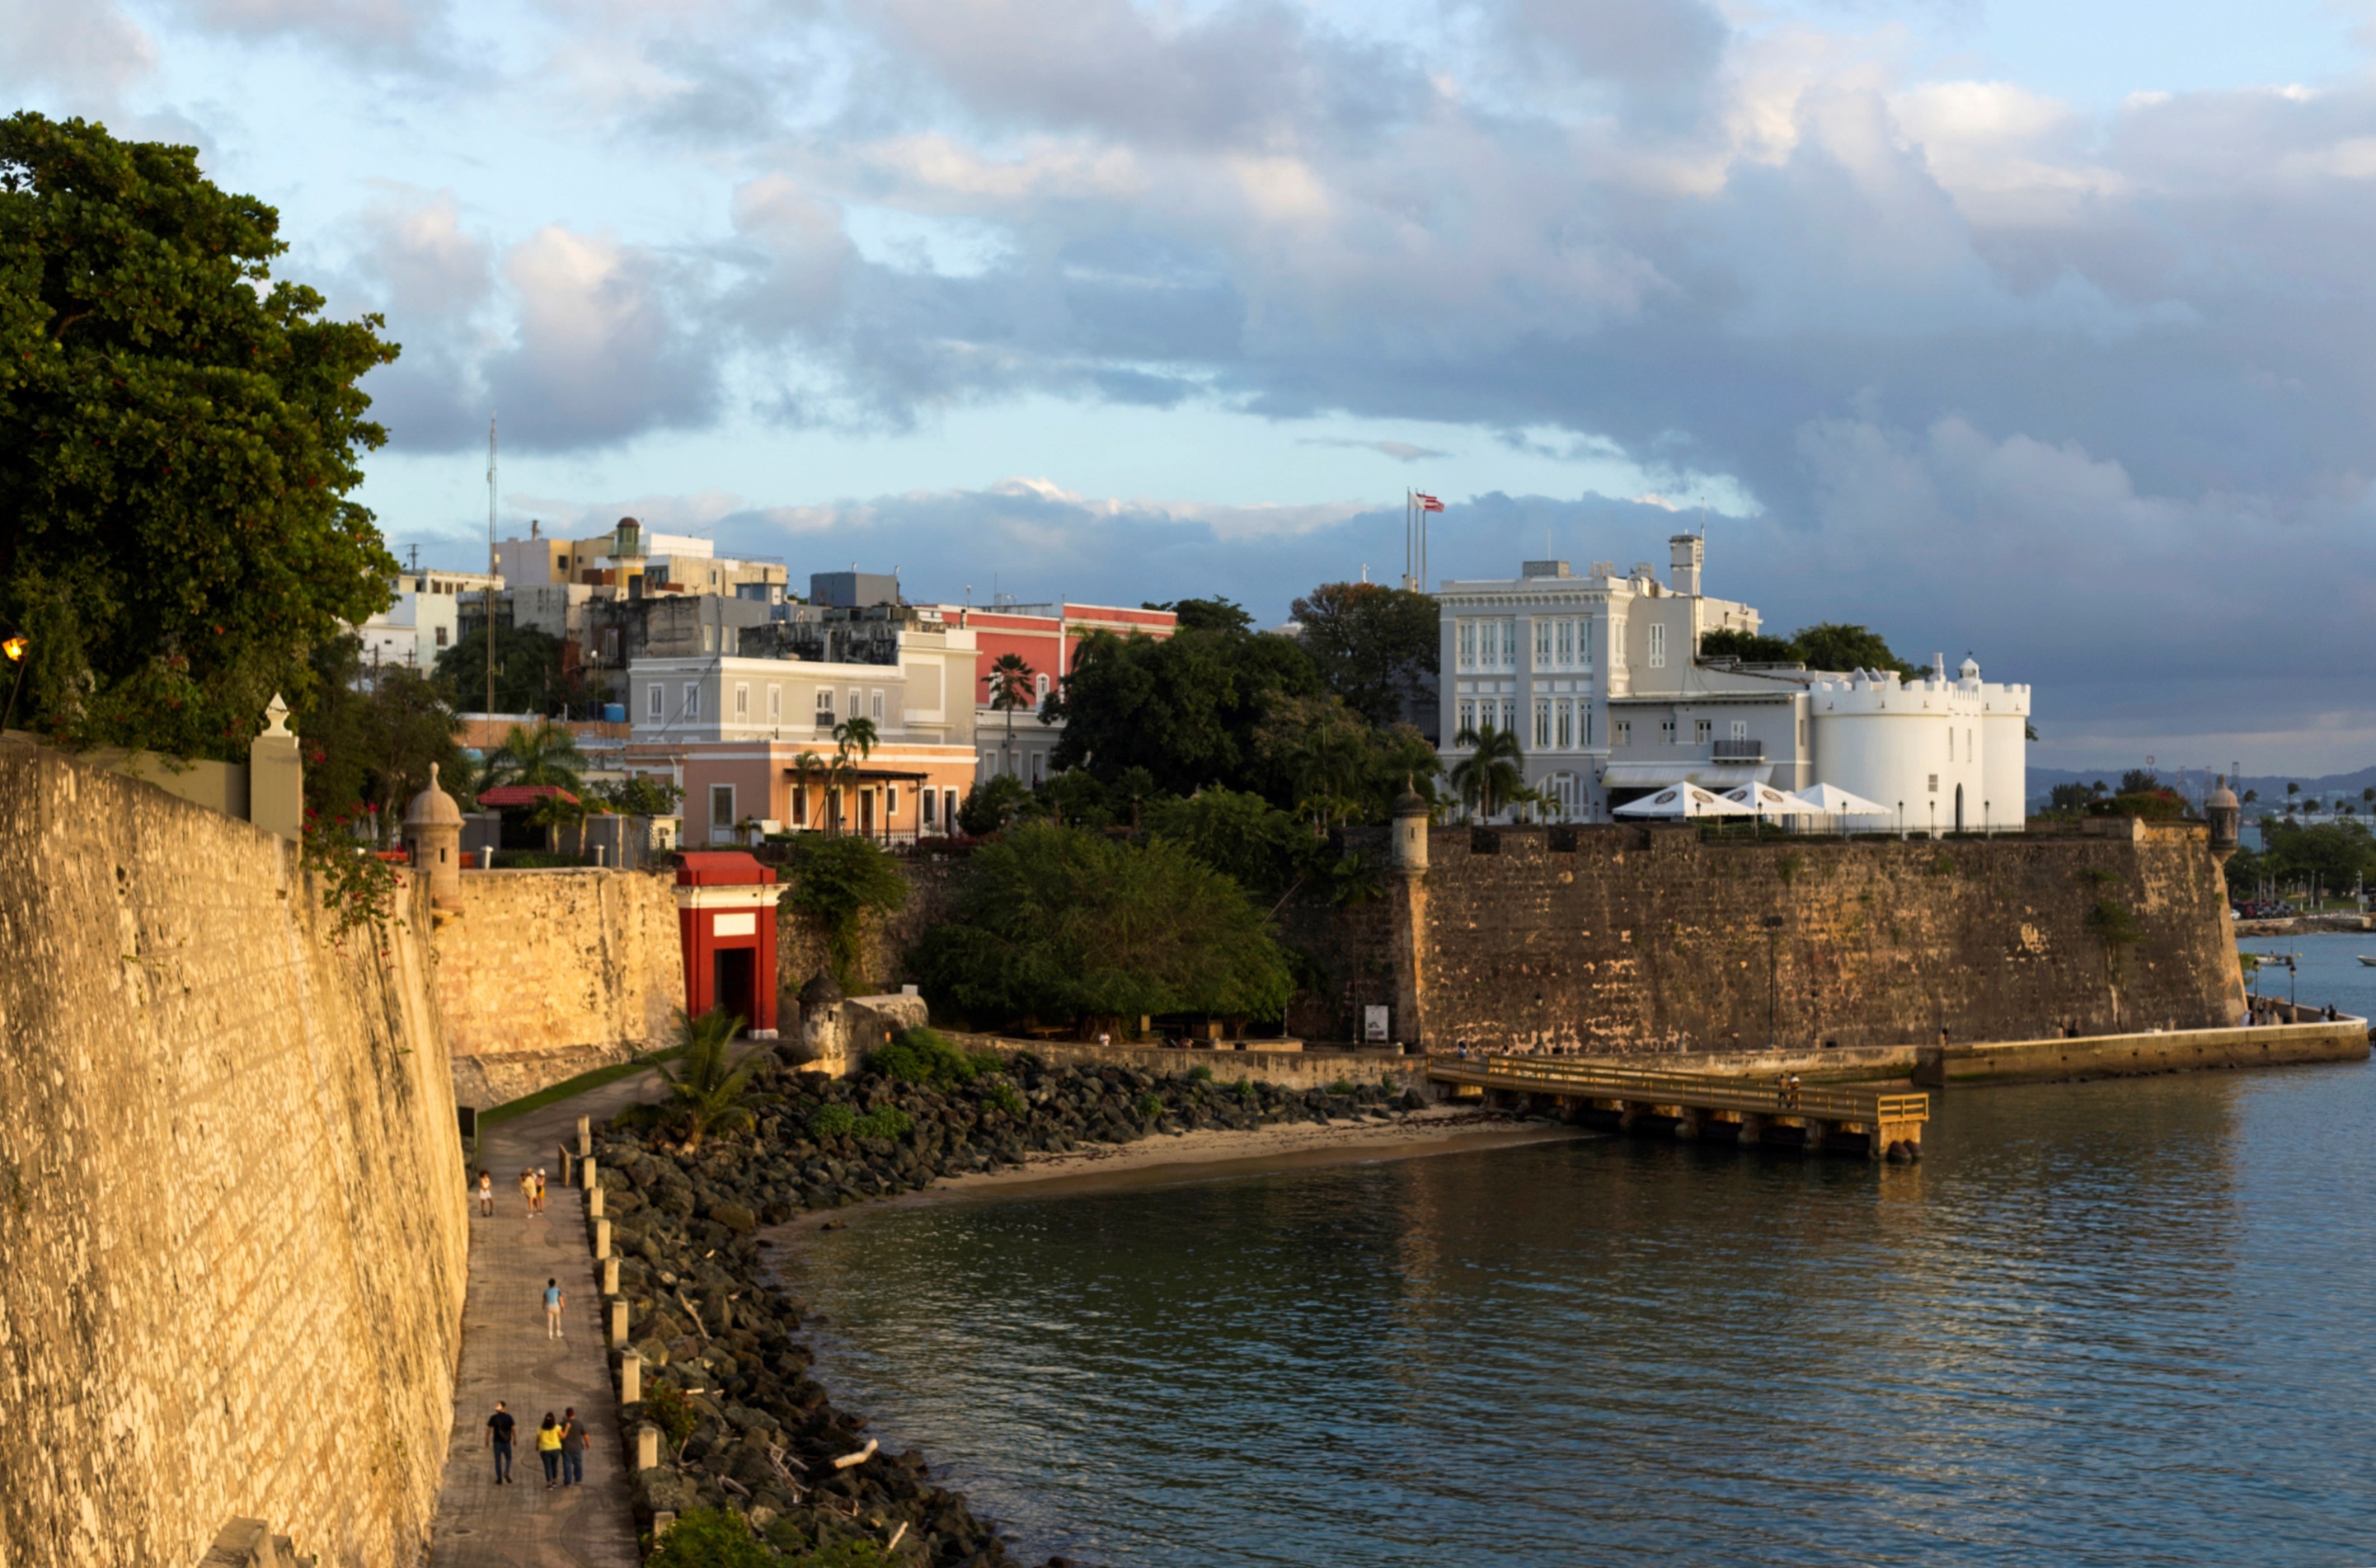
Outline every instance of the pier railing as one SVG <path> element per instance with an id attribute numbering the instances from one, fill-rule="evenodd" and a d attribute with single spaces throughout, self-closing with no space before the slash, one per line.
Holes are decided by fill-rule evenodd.
<path id="1" fill-rule="evenodd" d="M 1919 1092 L 1891 1092 L 1837 1085 L 1802 1086 L 1794 1089 L 1779 1082 L 1627 1068 L 1550 1057 L 1502 1055 L 1467 1061 L 1437 1059 L 1430 1063 L 1430 1075 L 1437 1080 L 1515 1092 L 1553 1093 L 1782 1117 L 1797 1116 L 1862 1123 L 1926 1122 L 1930 1096 Z"/>

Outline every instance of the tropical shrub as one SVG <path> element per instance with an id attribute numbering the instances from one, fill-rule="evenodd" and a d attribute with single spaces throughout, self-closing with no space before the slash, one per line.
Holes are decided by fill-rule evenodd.
<path id="1" fill-rule="evenodd" d="M 773 1568 L 778 1560 L 773 1550 L 752 1535 L 743 1515 L 704 1507 L 694 1507 L 684 1512 L 660 1538 L 653 1554 L 646 1560 L 646 1568 Z"/>
<path id="2" fill-rule="evenodd" d="M 850 1134 L 858 1123 L 857 1113 L 846 1105 L 827 1102 L 815 1107 L 807 1116 L 807 1126 L 812 1136 L 820 1139 L 838 1137 Z"/>
<path id="3" fill-rule="evenodd" d="M 968 1086 L 982 1074 L 999 1071 L 1001 1059 L 992 1051 L 964 1052 L 930 1028 L 904 1030 L 892 1040 L 864 1054 L 863 1068 L 896 1079 L 946 1088 Z"/>
<path id="4" fill-rule="evenodd" d="M 855 1118 L 851 1130 L 856 1136 L 871 1138 L 896 1139 L 910 1132 L 914 1124 L 910 1114 L 897 1106 L 884 1105 Z"/>
<path id="5" fill-rule="evenodd" d="M 792 841 L 790 865 L 793 880 L 778 901 L 785 910 L 814 918 L 825 930 L 828 961 L 836 980 L 847 994 L 864 991 L 859 972 L 866 920 L 894 914 L 905 904 L 909 884 L 891 855 L 873 840 L 857 836 L 808 834 Z"/>

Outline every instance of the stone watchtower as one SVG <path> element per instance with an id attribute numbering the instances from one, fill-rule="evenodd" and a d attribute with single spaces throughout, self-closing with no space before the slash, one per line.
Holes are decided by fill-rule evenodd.
<path id="1" fill-rule="evenodd" d="M 2204 811 L 2209 827 L 2209 849 L 2223 862 L 2239 849 L 2240 827 L 2240 801 L 2228 784 L 2226 776 L 2220 775 L 2215 789 L 2205 801 Z"/>
<path id="2" fill-rule="evenodd" d="M 1428 869 L 1428 835 L 1430 824 L 1430 803 L 1407 781 L 1406 790 L 1397 796 L 1392 805 L 1391 861 L 1396 871 L 1408 875 L 1423 874 Z"/>
<path id="3" fill-rule="evenodd" d="M 1408 782 L 1393 804 L 1389 860 L 1396 878 L 1386 891 L 1391 910 L 1395 981 L 1391 1030 L 1407 1050 L 1424 1051 L 1427 1039 L 1424 1008 L 1424 974 L 1427 954 L 1427 873 L 1429 867 L 1430 805 Z"/>
<path id="4" fill-rule="evenodd" d="M 418 874 L 424 877 L 432 904 L 451 904 L 458 901 L 462 814 L 456 801 L 440 787 L 437 764 L 433 763 L 428 786 L 410 802 L 403 822 L 403 839 Z"/>

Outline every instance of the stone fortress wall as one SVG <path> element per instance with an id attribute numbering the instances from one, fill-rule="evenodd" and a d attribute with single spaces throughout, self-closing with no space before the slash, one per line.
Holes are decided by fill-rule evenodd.
<path id="1" fill-rule="evenodd" d="M 196 1563 L 234 1516 L 263 1517 L 326 1564 L 411 1568 L 424 1550 L 447 1435 L 466 1277 L 465 1180 L 441 1024 L 417 927 L 336 942 L 289 840 L 52 751 L 11 741 L 0 750 L 0 1560 L 9 1568 Z"/>
<path id="2" fill-rule="evenodd" d="M 1384 982 L 1416 962 L 1420 1028 L 1431 1045 L 1642 1054 L 1764 1047 L 1770 1008 L 1781 1046 L 1855 1048 L 1937 1042 L 1943 1024 L 1957 1042 L 2040 1038 L 2073 1025 L 2081 1034 L 2225 1026 L 2241 1017 L 2244 1001 L 2223 875 L 2200 826 L 2136 825 L 2121 819 L 2115 834 L 1989 839 L 1707 842 L 1692 827 L 1604 827 L 1575 830 L 1562 851 L 1549 828 L 1432 832 L 1426 876 L 1408 887 L 1390 873 L 1386 912 L 1348 924 L 1329 965 L 1365 1002 L 1396 1001 L 1396 1032 L 1404 1034 L 1414 998 L 1389 996 Z M 2106 941 L 2124 921 L 2134 941 Z"/>
<path id="3" fill-rule="evenodd" d="M 455 1066 L 455 1096 L 463 1104 L 490 1108 L 664 1042 L 684 994 L 683 948 L 671 880 L 665 874 L 643 870 L 497 870 L 463 874 L 453 909 L 435 915 L 435 985 Z"/>

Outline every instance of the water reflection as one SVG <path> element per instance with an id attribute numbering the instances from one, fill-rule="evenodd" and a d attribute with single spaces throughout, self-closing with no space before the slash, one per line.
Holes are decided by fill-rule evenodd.
<path id="1" fill-rule="evenodd" d="M 1638 1140 L 1598 1140 L 1129 1192 L 904 1211 L 805 1241 L 802 1282 L 848 1336 L 826 1367 L 895 1443 L 921 1443 L 1034 1548 L 1118 1562 L 1430 1564 L 1446 1562 L 2338 1562 L 2371 1533 L 2369 1365 L 2358 1317 L 2370 1281 L 2367 1070 L 2354 1066 L 1958 1094 L 1930 1129 L 1926 1163 L 1912 1169 Z"/>

